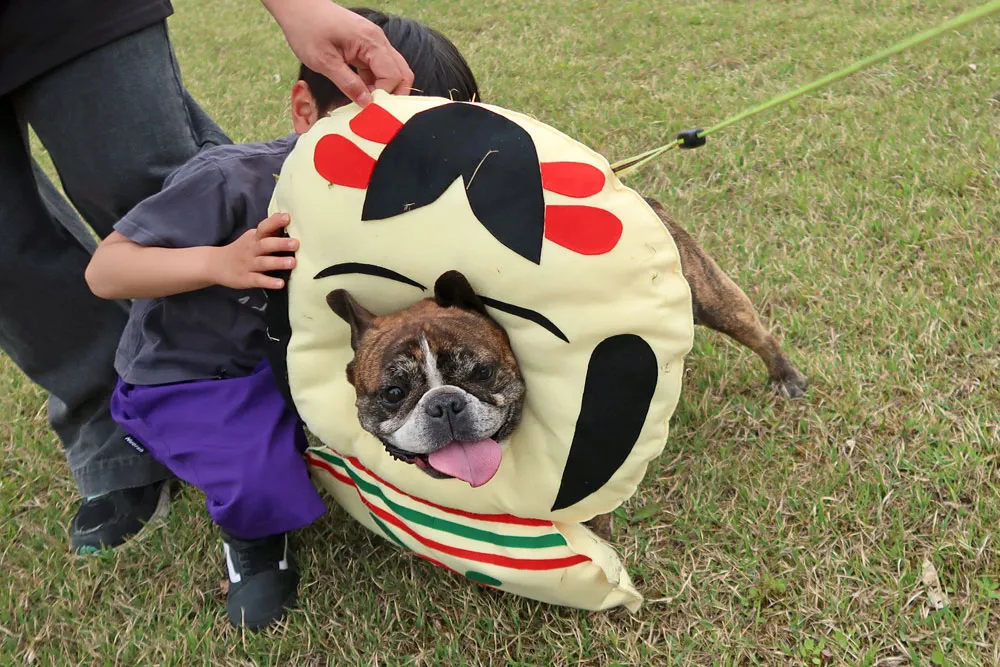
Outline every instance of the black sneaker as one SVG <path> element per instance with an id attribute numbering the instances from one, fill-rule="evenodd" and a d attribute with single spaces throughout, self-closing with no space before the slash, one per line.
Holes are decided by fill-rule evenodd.
<path id="1" fill-rule="evenodd" d="M 119 546 L 142 529 L 144 525 L 156 518 L 166 516 L 169 510 L 170 486 L 166 480 L 146 486 L 115 491 L 82 502 L 71 522 L 70 529 L 71 546 L 76 553 L 84 555 Z"/>
<path id="2" fill-rule="evenodd" d="M 229 579 L 227 606 L 229 620 L 235 626 L 259 630 L 279 621 L 284 617 L 286 611 L 296 600 L 299 575 L 290 551 L 287 534 L 283 533 L 255 540 L 242 540 L 223 533 L 223 544 Z"/>

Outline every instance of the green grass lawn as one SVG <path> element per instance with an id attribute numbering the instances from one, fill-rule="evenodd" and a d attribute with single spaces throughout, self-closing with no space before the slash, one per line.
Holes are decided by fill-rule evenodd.
<path id="1" fill-rule="evenodd" d="M 604 665 L 673 664 L 1000 665 L 1000 40 L 1000 19 L 976 24 L 805 99 L 714 136 L 699 151 L 670 153 L 627 183 L 660 199 L 749 294 L 813 382 L 804 401 L 773 397 L 758 359 L 717 334 L 699 330 L 667 448 L 618 522 L 616 543 L 647 603 L 636 616 L 557 608 L 490 591 L 397 551 L 335 510 L 301 536 L 302 606 L 276 631 L 257 636 L 235 632 L 224 621 L 224 568 L 218 539 L 196 490 L 184 490 L 167 521 L 116 554 L 81 561 L 68 553 L 66 526 L 78 500 L 56 440 L 46 427 L 43 394 L 0 356 L 1 516 L 0 664 L 133 665 Z M 424 20 L 450 36 L 468 56 L 488 101 L 531 114 L 616 159 L 659 145 L 685 126 L 703 126 L 827 73 L 972 6 L 975 0 L 673 2 L 394 0 L 385 8 Z M 236 141 L 271 139 L 290 130 L 285 100 L 297 66 L 269 15 L 253 0 L 179 1 L 170 25 L 187 85 Z M 951 602 L 943 611 L 930 611 L 920 573 L 924 558 L 934 563 Z"/>

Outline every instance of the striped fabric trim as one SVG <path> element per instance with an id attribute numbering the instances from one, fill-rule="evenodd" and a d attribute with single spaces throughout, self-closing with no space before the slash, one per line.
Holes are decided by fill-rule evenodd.
<path id="1" fill-rule="evenodd" d="M 409 522 L 453 534 L 471 540 L 486 542 L 499 546 L 514 548 L 545 548 L 565 546 L 567 541 L 557 532 L 536 536 L 511 535 L 486 530 L 422 512 L 394 501 L 379 486 L 364 479 L 342 459 L 327 455 L 327 459 L 344 470 L 351 479 L 349 482 L 369 496 L 374 496 L 386 504 L 392 512 Z M 381 482 L 377 477 L 366 471 L 368 475 Z M 549 521 L 545 527 L 553 526 Z"/>
<path id="2" fill-rule="evenodd" d="M 408 522 L 488 545 L 518 549 L 535 549 L 568 546 L 564 537 L 556 531 L 536 536 L 512 535 L 485 530 L 461 523 L 429 515 L 393 501 L 378 485 L 364 479 L 353 467 L 353 460 L 340 458 L 328 451 L 320 452 L 311 449 L 306 456 L 311 464 L 327 472 L 338 481 L 355 489 L 361 501 L 370 512 L 375 523 L 394 542 L 403 543 L 389 526 L 401 531 L 429 549 L 457 558 L 518 570 L 548 570 L 559 569 L 590 561 L 589 557 L 579 554 L 555 558 L 536 558 L 516 557 L 458 547 L 442 543 L 424 535 Z M 401 495 L 420 501 L 409 494 L 399 491 L 359 465 L 360 470 Z M 506 516 L 476 514 L 475 518 Z M 389 510 L 372 501 L 376 499 L 384 503 Z M 553 527 L 552 522 L 544 522 L 544 526 Z M 425 505 L 438 507 L 422 500 Z"/>
<path id="3" fill-rule="evenodd" d="M 369 511 L 369 516 L 384 534 L 393 542 L 404 549 L 408 549 L 407 545 L 374 514 L 373 512 Z M 442 568 L 462 577 L 462 573 L 427 555 L 413 552 L 417 556 L 429 562 L 438 567 Z"/>
<path id="4" fill-rule="evenodd" d="M 341 457 L 328 450 L 310 449 L 308 453 L 319 457 L 333 464 L 343 466 L 346 459 L 354 468 L 363 472 L 374 479 L 380 484 L 399 494 L 407 497 L 422 504 L 440 511 L 462 517 L 483 521 L 528 526 L 548 527 L 553 525 L 550 520 L 518 517 L 510 514 L 485 514 L 469 512 L 433 503 L 403 491 L 380 477 L 368 469 L 355 457 Z"/>

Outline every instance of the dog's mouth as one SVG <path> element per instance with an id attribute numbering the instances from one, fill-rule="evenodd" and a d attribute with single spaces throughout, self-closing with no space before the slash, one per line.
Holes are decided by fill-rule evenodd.
<path id="1" fill-rule="evenodd" d="M 398 460 L 416 465 L 432 476 L 442 478 L 455 478 L 463 480 L 475 488 L 484 485 L 493 478 L 498 470 L 502 459 L 501 447 L 497 441 L 491 438 L 477 441 L 453 441 L 429 454 L 416 454 L 402 450 L 387 444 L 385 446 L 389 454 Z"/>

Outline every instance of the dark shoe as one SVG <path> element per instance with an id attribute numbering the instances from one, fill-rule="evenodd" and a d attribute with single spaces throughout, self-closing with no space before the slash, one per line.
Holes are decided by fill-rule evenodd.
<path id="1" fill-rule="evenodd" d="M 164 480 L 147 486 L 115 491 L 82 502 L 70 525 L 70 535 L 72 548 L 76 553 L 84 555 L 119 546 L 142 529 L 145 524 L 158 517 L 164 517 L 169 512 L 170 484 Z"/>
<path id="2" fill-rule="evenodd" d="M 255 540 L 243 540 L 224 534 L 223 541 L 229 580 L 227 607 L 229 620 L 235 626 L 259 630 L 279 621 L 284 617 L 286 611 L 296 600 L 299 577 L 298 571 L 289 549 L 287 534 L 279 534 Z"/>

